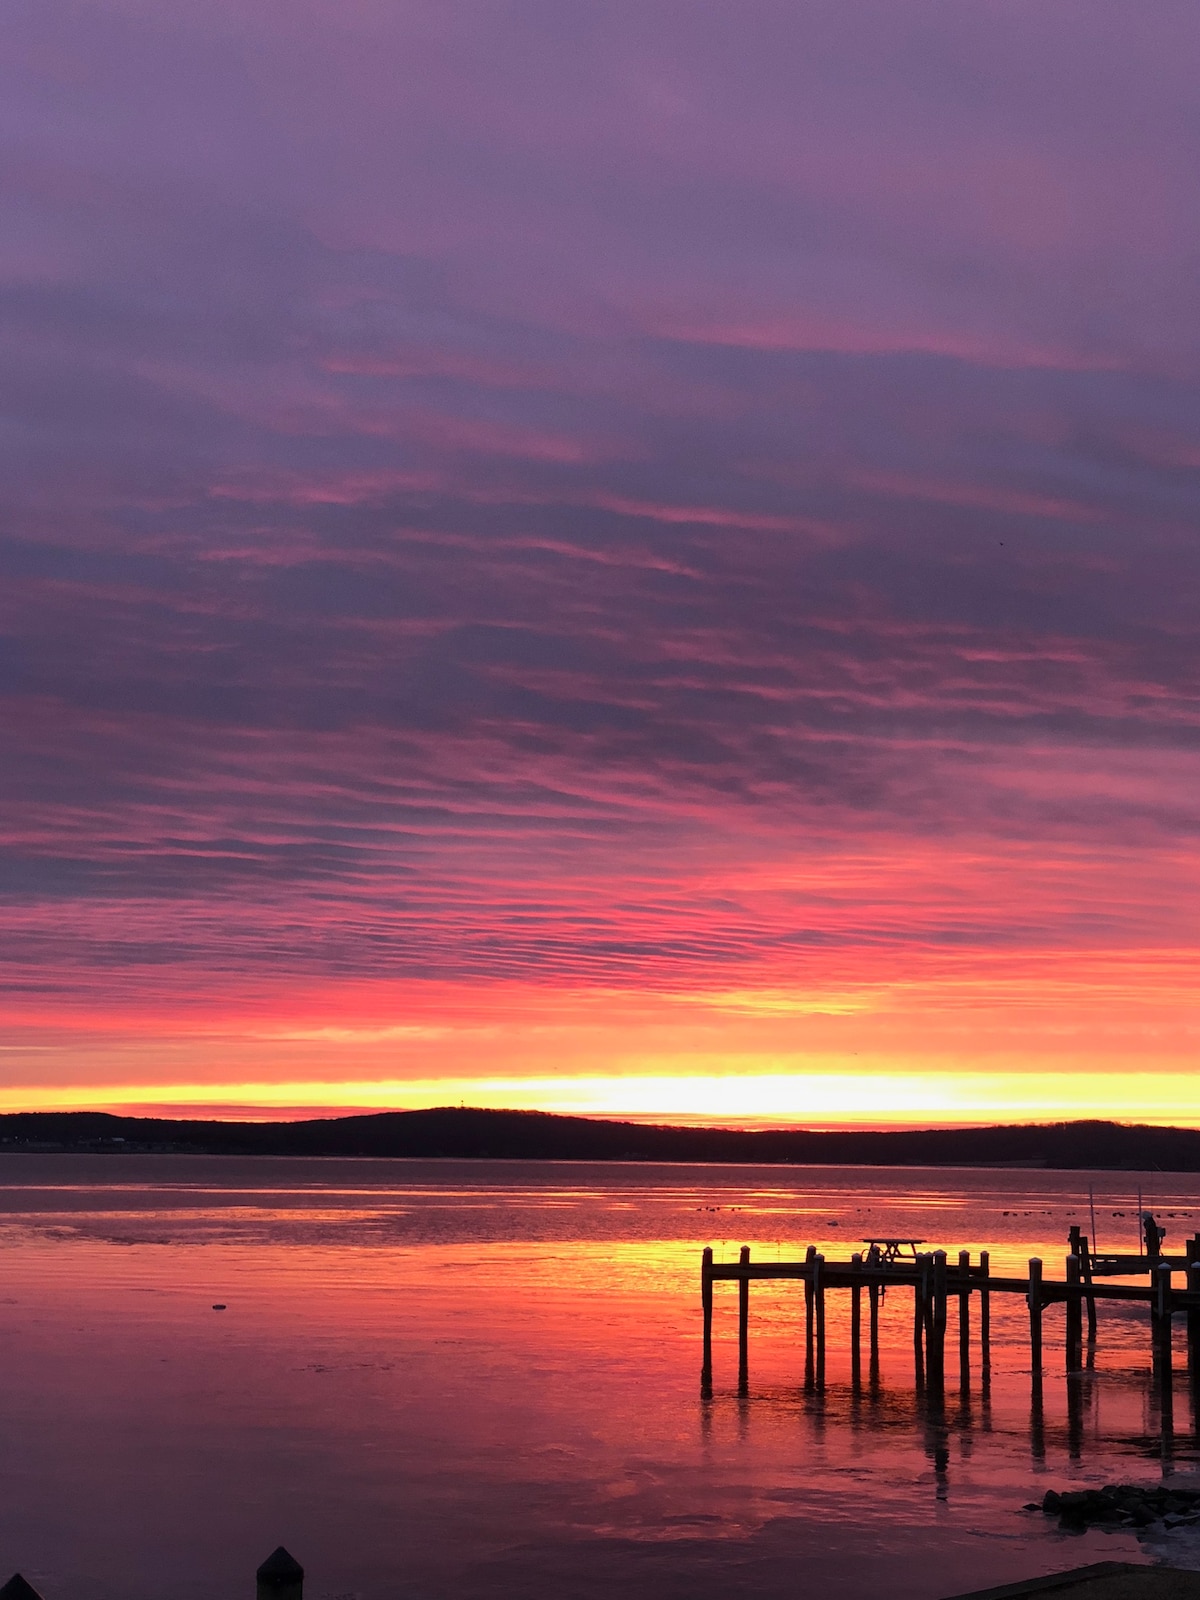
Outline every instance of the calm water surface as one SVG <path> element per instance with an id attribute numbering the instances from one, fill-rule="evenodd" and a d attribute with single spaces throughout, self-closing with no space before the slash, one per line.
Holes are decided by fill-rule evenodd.
<path id="1" fill-rule="evenodd" d="M 950 1250 L 991 1248 L 993 1271 L 1021 1268 L 1034 1253 L 1059 1277 L 1069 1223 L 1087 1224 L 1087 1187 L 1094 1183 L 1100 1247 L 1134 1249 L 1139 1182 L 1177 1245 L 1200 1224 L 1200 1180 L 1174 1176 L 889 1169 L 1 1156 L 0 1177 L 0 1579 L 18 1567 L 52 1600 L 208 1600 L 252 1594 L 254 1566 L 281 1541 L 306 1565 L 309 1597 L 584 1597 L 659 1600 L 889 1595 L 925 1600 L 1091 1560 L 1169 1558 L 1200 1566 L 1182 1531 L 1171 1548 L 1098 1532 L 1072 1538 L 1021 1506 L 1047 1488 L 1192 1474 L 1196 1458 L 1193 1401 L 1182 1370 L 1164 1414 L 1142 1308 L 1102 1312 L 1094 1368 L 1066 1383 L 1059 1307 L 1048 1312 L 1043 1416 L 1031 1414 L 1024 1304 L 994 1296 L 991 1390 L 960 1390 L 952 1319 L 944 1414 L 933 1413 L 914 1391 L 910 1293 L 895 1290 L 884 1304 L 879 1392 L 851 1391 L 843 1296 L 831 1297 L 827 1388 L 821 1396 L 804 1392 L 802 1292 L 798 1285 L 753 1287 L 749 1395 L 736 1393 L 736 1288 L 718 1284 L 714 1396 L 700 1397 L 699 1250 L 794 1259 L 808 1242 L 843 1258 L 868 1235 L 913 1235 Z"/>

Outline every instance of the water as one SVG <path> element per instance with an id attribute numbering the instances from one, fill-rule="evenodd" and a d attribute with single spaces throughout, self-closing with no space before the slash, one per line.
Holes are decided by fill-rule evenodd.
<path id="1" fill-rule="evenodd" d="M 1143 1309 L 1102 1310 L 1095 1366 L 1068 1384 L 1062 1370 L 1061 1308 L 1048 1311 L 1043 1415 L 1031 1415 L 1025 1309 L 1017 1298 L 994 1296 L 991 1392 L 960 1394 L 952 1308 L 944 1415 L 914 1394 L 910 1293 L 895 1290 L 884 1303 L 879 1393 L 851 1391 L 844 1295 L 830 1297 L 828 1385 L 821 1396 L 803 1391 L 802 1289 L 796 1284 L 752 1288 L 749 1395 L 737 1395 L 736 1286 L 717 1284 L 714 1396 L 700 1397 L 699 1250 L 793 1259 L 808 1242 L 843 1258 L 867 1235 L 911 1235 L 952 1250 L 991 1248 L 993 1272 L 1021 1269 L 1034 1253 L 1059 1277 L 1068 1225 L 1087 1222 L 1087 1184 L 1096 1184 L 1100 1248 L 1135 1249 L 1137 1184 L 1169 1227 L 1168 1249 L 1200 1226 L 1200 1180 L 1181 1177 L 885 1169 L 0 1156 L 0 1579 L 18 1567 L 52 1600 L 206 1600 L 252 1594 L 253 1568 L 280 1542 L 306 1565 L 309 1600 L 333 1597 L 711 1597 L 879 1594 L 925 1600 L 1098 1559 L 1193 1559 L 1186 1531 L 1142 1546 L 1130 1533 L 1070 1536 L 1022 1505 L 1050 1488 L 1191 1473 L 1196 1456 L 1191 1396 L 1181 1373 L 1165 1419 Z"/>

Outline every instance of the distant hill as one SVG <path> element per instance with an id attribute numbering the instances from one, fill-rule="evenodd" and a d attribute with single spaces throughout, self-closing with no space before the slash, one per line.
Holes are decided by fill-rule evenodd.
<path id="1" fill-rule="evenodd" d="M 1200 1172 L 1200 1130 L 1084 1121 L 1046 1125 L 889 1131 L 740 1130 L 649 1125 L 520 1111 L 440 1108 L 273 1123 L 142 1118 L 91 1112 L 28 1112 L 0 1115 L 0 1153 L 60 1151 L 121 1153 L 154 1152 L 189 1154 L 618 1161 L 964 1166 L 973 1165 Z"/>

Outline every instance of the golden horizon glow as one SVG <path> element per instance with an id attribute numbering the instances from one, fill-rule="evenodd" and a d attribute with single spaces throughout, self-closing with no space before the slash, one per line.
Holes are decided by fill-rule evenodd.
<path id="1" fill-rule="evenodd" d="M 0 1111 L 103 1110 L 133 1114 L 214 1115 L 235 1120 L 240 1108 L 261 1117 L 271 1112 L 318 1115 L 463 1105 L 479 1108 L 547 1111 L 558 1114 L 731 1126 L 963 1126 L 984 1123 L 1054 1122 L 1089 1119 L 1200 1126 L 1200 1080 L 1184 1074 L 1099 1074 L 1090 1081 L 1087 1105 L 1081 1107 L 1076 1073 L 905 1074 L 769 1073 L 538 1078 L 466 1078 L 360 1081 L 321 1080 L 175 1084 L 0 1088 Z"/>

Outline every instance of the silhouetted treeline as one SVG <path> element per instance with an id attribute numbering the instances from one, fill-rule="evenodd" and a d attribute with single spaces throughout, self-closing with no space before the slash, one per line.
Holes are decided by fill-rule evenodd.
<path id="1" fill-rule="evenodd" d="M 93 1112 L 31 1112 L 0 1115 L 0 1151 L 164 1152 L 202 1154 L 551 1160 L 900 1165 L 1008 1165 L 1200 1172 L 1200 1130 L 1083 1121 L 1046 1125 L 888 1131 L 739 1130 L 649 1125 L 519 1111 L 443 1108 L 282 1122 L 200 1121 L 120 1116 Z"/>

